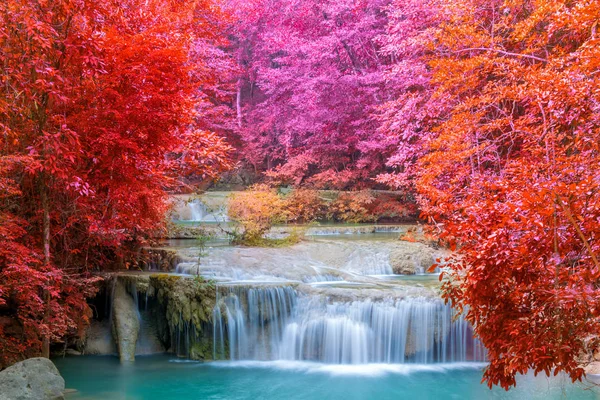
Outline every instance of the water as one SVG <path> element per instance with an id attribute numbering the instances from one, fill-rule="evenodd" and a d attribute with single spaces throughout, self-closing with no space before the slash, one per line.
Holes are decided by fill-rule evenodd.
<path id="1" fill-rule="evenodd" d="M 350 302 L 330 302 L 320 296 L 298 295 L 292 286 L 250 287 L 233 285 L 222 287 L 219 292 L 226 292 L 213 313 L 215 321 L 213 335 L 216 339 L 213 349 L 214 359 L 225 359 L 225 336 L 228 340 L 231 360 L 279 360 L 314 361 L 337 364 L 398 363 L 441 363 L 485 360 L 485 350 L 479 341 L 473 338 L 471 327 L 461 317 L 453 322 L 453 310 L 437 298 L 421 298 L 391 299 L 375 302 L 370 299 Z"/>
<path id="2" fill-rule="evenodd" d="M 209 207 L 202 201 L 198 199 L 196 199 L 187 202 L 183 208 L 187 207 L 188 211 L 186 214 L 190 214 L 186 217 L 182 218 L 182 221 L 205 222 L 228 222 L 229 220 L 227 213 L 226 207 L 222 205 L 215 209 Z"/>
<path id="3" fill-rule="evenodd" d="M 573 385 L 561 377 L 551 379 L 528 376 L 520 377 L 518 388 L 507 393 L 500 389 L 490 391 L 479 383 L 486 356 L 484 347 L 473 336 L 471 327 L 437 296 L 438 274 L 404 276 L 392 275 L 394 267 L 413 267 L 424 273 L 424 262 L 431 263 L 435 252 L 413 244 L 369 240 L 341 243 L 320 239 L 284 249 L 215 248 L 199 263 L 196 249 L 181 245 L 180 252 L 185 255 L 177 271 L 217 278 L 217 305 L 213 311 L 213 323 L 198 330 L 181 316 L 176 327 L 171 327 L 171 355 L 137 357 L 134 365 L 120 365 L 115 357 L 85 357 L 61 359 L 56 361 L 69 387 L 79 390 L 73 399 L 341 399 L 347 400 L 360 399 L 600 399 L 596 392 L 581 385 Z M 133 285 L 129 291 L 139 311 L 137 317 L 141 324 L 139 347 L 145 347 L 146 339 L 156 337 L 155 327 L 145 323 L 149 298 L 139 298 Z M 196 346 L 212 346 L 213 358 L 223 361 L 200 363 L 188 360 Z M 155 307 L 157 301 L 151 299 L 150 306 Z"/>
<path id="4" fill-rule="evenodd" d="M 152 356 L 138 357 L 133 365 L 120 365 L 116 357 L 81 356 L 54 360 L 66 382 L 66 387 L 75 389 L 79 392 L 67 396 L 67 400 L 156 400 L 253 400 L 258 399 L 281 400 L 392 400 L 405 399 L 428 400 L 487 400 L 552 400 L 556 399 L 583 400 L 600 399 L 598 389 L 589 384 L 570 384 L 567 379 L 526 376 L 520 377 L 516 388 L 506 392 L 498 387 L 491 391 L 481 383 L 482 364 L 403 365 L 376 364 L 355 366 L 289 362 L 260 362 L 256 361 L 207 363 L 183 362 L 170 356 Z"/>
<path id="5" fill-rule="evenodd" d="M 328 304 L 320 299 L 301 299 L 295 321 L 286 326 L 279 350 L 279 359 L 323 362 L 333 364 L 401 363 L 441 363 L 485 360 L 485 350 L 479 341 L 473 338 L 472 331 L 467 322 L 460 318 L 454 322 L 452 309 L 436 299 L 413 298 L 408 299 L 374 302 L 370 300 Z"/>
<path id="6" fill-rule="evenodd" d="M 214 312 L 214 337 L 218 339 L 214 346 L 214 358 L 222 358 L 224 345 L 223 340 L 223 332 L 227 329 L 230 354 L 231 360 L 262 360 L 274 358 L 275 351 L 282 340 L 282 334 L 291 316 L 294 312 L 297 298 L 294 290 L 291 286 L 267 287 L 250 287 L 232 285 L 220 289 L 219 296 L 224 289 L 225 295 L 223 300 L 226 317 L 226 329 L 223 325 L 224 321 L 218 305 Z"/>

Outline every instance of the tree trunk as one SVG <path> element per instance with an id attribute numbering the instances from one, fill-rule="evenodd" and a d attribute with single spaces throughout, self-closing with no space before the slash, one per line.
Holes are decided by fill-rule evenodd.
<path id="1" fill-rule="evenodd" d="M 41 185 L 41 200 L 43 212 L 43 239 L 42 237 L 44 260 L 44 265 L 47 269 L 50 264 L 50 215 L 47 194 L 47 189 L 43 182 Z M 44 322 L 48 324 L 50 313 L 50 292 L 47 290 L 44 291 L 45 311 Z M 45 335 L 42 339 L 42 357 L 50 358 L 50 343 L 49 336 Z"/>
<path id="2" fill-rule="evenodd" d="M 242 128 L 242 121 L 241 100 L 241 96 L 242 84 L 241 79 L 238 79 L 237 85 L 236 106 L 237 120 L 238 128 Z"/>

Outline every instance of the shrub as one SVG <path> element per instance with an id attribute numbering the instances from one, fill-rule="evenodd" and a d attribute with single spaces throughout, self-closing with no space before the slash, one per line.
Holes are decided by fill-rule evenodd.
<path id="1" fill-rule="evenodd" d="M 333 202 L 328 205 L 328 218 L 336 221 L 357 223 L 362 222 L 372 222 L 377 220 L 377 216 L 372 214 L 371 210 L 376 198 L 371 191 L 358 191 L 354 192 L 340 192 Z"/>
<path id="2" fill-rule="evenodd" d="M 298 223 L 309 223 L 320 219 L 324 219 L 326 215 L 326 204 L 319 196 L 318 191 L 306 189 L 295 189 L 288 194 L 283 200 L 283 216 L 287 222 Z"/>
<path id="3" fill-rule="evenodd" d="M 241 224 L 243 229 L 242 240 L 250 242 L 258 240 L 276 223 L 285 221 L 282 215 L 282 210 L 283 202 L 276 190 L 266 185 L 255 185 L 248 190 L 231 195 L 228 208 L 228 214 L 231 219 Z"/>

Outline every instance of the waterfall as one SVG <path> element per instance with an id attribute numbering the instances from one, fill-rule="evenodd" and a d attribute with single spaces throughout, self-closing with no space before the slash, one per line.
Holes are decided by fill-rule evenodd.
<path id="1" fill-rule="evenodd" d="M 191 216 L 191 220 L 194 221 L 202 221 L 205 216 L 207 213 L 206 207 L 199 201 L 195 200 L 187 204 L 189 205 Z"/>
<path id="2" fill-rule="evenodd" d="M 344 280 L 340 277 L 335 275 L 329 274 L 319 274 L 317 275 L 312 275 L 303 277 L 302 282 L 306 283 L 332 282 L 340 281 Z"/>
<path id="3" fill-rule="evenodd" d="M 390 257 L 387 253 L 366 248 L 356 248 L 350 255 L 346 264 L 342 269 L 349 272 L 361 275 L 384 275 L 393 274 L 393 270 L 390 261 Z"/>
<path id="4" fill-rule="evenodd" d="M 291 286 L 273 287 L 249 287 L 233 285 L 224 287 L 226 294 L 222 300 L 225 310 L 225 317 L 221 318 L 221 311 L 218 304 L 214 311 L 214 359 L 225 354 L 223 336 L 224 331 L 223 320 L 226 319 L 226 327 L 230 359 L 235 360 L 250 359 L 254 360 L 263 359 L 272 359 L 281 340 L 283 332 L 295 309 L 297 299 L 295 290 Z"/>
<path id="5" fill-rule="evenodd" d="M 453 310 L 439 299 L 421 298 L 410 298 L 377 302 L 371 300 L 328 303 L 326 299 L 310 296 L 298 296 L 292 287 L 251 288 L 239 286 L 233 286 L 228 288 L 223 300 L 225 316 L 218 305 L 214 311 L 214 359 L 225 358 L 225 336 L 229 345 L 229 359 L 234 360 L 280 360 L 313 361 L 336 364 L 389 363 L 440 363 L 470 361 L 485 361 L 485 348 L 473 335 L 471 327 L 462 317 L 455 318 Z"/>
<path id="6" fill-rule="evenodd" d="M 223 206 L 218 207 L 216 210 L 212 210 L 204 203 L 200 199 L 195 199 L 191 201 L 188 201 L 185 206 L 189 209 L 189 216 L 181 219 L 185 221 L 204 222 L 227 222 L 229 219 L 227 215 L 227 209 Z"/>
<path id="7" fill-rule="evenodd" d="M 438 299 L 410 298 L 395 301 L 389 300 L 383 302 L 357 301 L 349 303 L 319 304 L 318 300 L 310 299 L 299 306 L 297 320 L 286 327 L 279 355 L 280 359 L 316 361 L 339 364 L 380 363 L 404 363 L 408 362 L 421 363 L 475 361 L 485 360 L 485 352 L 483 346 L 473 337 L 471 327 L 462 317 L 453 322 L 453 310 Z"/>

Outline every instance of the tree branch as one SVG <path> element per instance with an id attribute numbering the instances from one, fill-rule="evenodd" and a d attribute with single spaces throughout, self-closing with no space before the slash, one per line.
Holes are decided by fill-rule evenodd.
<path id="1" fill-rule="evenodd" d="M 549 61 L 543 58 L 532 55 L 517 53 L 509 52 L 502 50 L 498 49 L 486 48 L 477 48 L 468 48 L 454 51 L 454 53 L 459 53 L 471 51 L 486 51 L 495 52 L 503 55 L 530 59 L 545 63 Z"/>
<path id="2" fill-rule="evenodd" d="M 600 264 L 587 239 L 581 230 L 579 226 L 575 220 L 569 208 L 564 203 L 558 194 L 556 196 L 557 202 L 562 208 L 565 214 L 573 227 L 574 227 L 585 246 L 593 262 L 596 267 L 600 272 Z"/>

